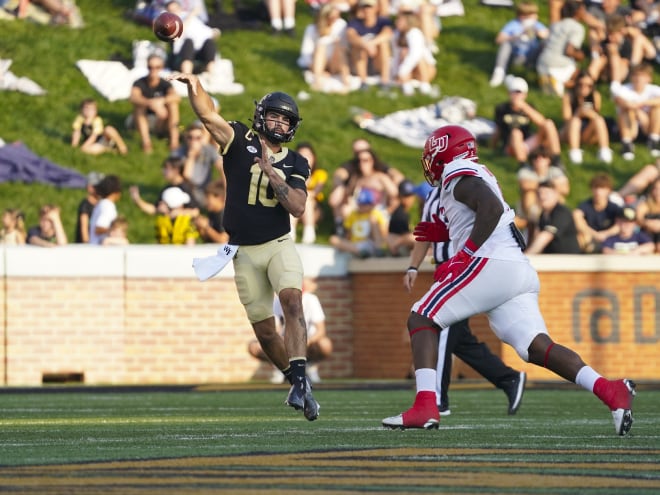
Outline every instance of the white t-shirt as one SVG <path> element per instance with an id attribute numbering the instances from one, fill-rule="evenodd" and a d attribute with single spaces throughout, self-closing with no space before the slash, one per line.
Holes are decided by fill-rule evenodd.
<path id="1" fill-rule="evenodd" d="M 113 220 L 117 217 L 117 210 L 114 202 L 106 198 L 100 200 L 94 208 L 90 218 L 89 229 L 89 243 L 92 244 L 101 245 L 107 234 L 96 234 L 95 230 L 97 226 L 108 229 Z"/>
<path id="2" fill-rule="evenodd" d="M 183 17 L 184 23 L 184 29 L 181 37 L 175 40 L 172 45 L 172 50 L 174 54 L 178 54 L 180 51 L 185 40 L 188 39 L 192 40 L 193 44 L 195 50 L 200 50 L 206 41 L 213 38 L 214 34 L 213 29 L 202 21 L 198 16 L 194 15 L 191 18 L 189 15 Z"/>
<path id="3" fill-rule="evenodd" d="M 329 60 L 333 52 L 333 46 L 337 43 L 346 44 L 346 32 L 347 22 L 344 18 L 339 18 L 333 22 L 329 35 L 323 36 L 319 36 L 318 30 L 316 24 L 312 23 L 306 27 L 304 32 L 299 56 L 297 60 L 298 67 L 305 69 L 311 68 L 314 53 L 318 45 L 326 45 L 326 58 Z"/>
<path id="4" fill-rule="evenodd" d="M 408 75 L 424 60 L 430 64 L 435 65 L 436 61 L 426 42 L 425 36 L 419 28 L 414 27 L 410 29 L 404 34 L 396 31 L 392 42 L 393 52 L 395 55 L 394 59 L 396 64 L 395 71 L 398 76 L 402 77 Z M 401 51 L 398 45 L 398 38 L 404 35 L 408 49 L 407 55 L 402 58 L 400 53 Z"/>
<path id="5" fill-rule="evenodd" d="M 572 18 L 565 18 L 553 24 L 550 28 L 550 35 L 546 40 L 537 62 L 537 72 L 542 75 L 548 75 L 551 68 L 559 68 L 572 67 L 576 65 L 575 60 L 565 54 L 566 48 L 569 44 L 576 48 L 580 48 L 584 40 L 586 31 L 584 26 L 579 22 Z"/>
<path id="6" fill-rule="evenodd" d="M 613 98 L 620 98 L 628 102 L 636 102 L 634 103 L 644 102 L 653 99 L 660 98 L 660 86 L 655 84 L 647 84 L 641 92 L 636 92 L 631 83 L 622 84 L 618 81 L 613 81 L 610 86 L 610 91 Z M 646 106 L 641 108 L 646 112 L 650 111 L 650 107 Z"/>
<path id="7" fill-rule="evenodd" d="M 317 332 L 317 324 L 325 321 L 325 315 L 319 299 L 315 294 L 302 291 L 302 304 L 305 321 L 307 329 L 307 334 L 309 338 Z M 281 321 L 284 321 L 284 315 L 279 298 L 276 296 L 274 299 L 273 310 L 275 318 Z"/>

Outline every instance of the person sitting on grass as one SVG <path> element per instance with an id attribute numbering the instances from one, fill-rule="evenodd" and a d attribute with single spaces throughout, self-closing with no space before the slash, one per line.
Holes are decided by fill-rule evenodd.
<path id="1" fill-rule="evenodd" d="M 83 100 L 80 105 L 80 112 L 76 117 L 72 125 L 71 146 L 75 148 L 79 147 L 82 152 L 92 155 L 96 155 L 116 150 L 122 155 L 126 155 L 128 151 L 127 147 L 123 139 L 115 127 L 108 125 L 104 125 L 103 120 L 98 114 L 98 109 L 97 102 L 93 99 L 89 98 Z"/>
<path id="2" fill-rule="evenodd" d="M 51 247 L 60 246 L 68 244 L 68 240 L 61 221 L 60 212 L 60 208 L 51 204 L 47 204 L 42 207 L 39 212 L 39 221 L 38 225 L 31 227 L 27 233 L 27 244 L 43 247 Z"/>

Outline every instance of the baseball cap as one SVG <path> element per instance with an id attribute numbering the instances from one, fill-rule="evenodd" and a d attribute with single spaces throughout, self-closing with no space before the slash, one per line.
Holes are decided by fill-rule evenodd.
<path id="1" fill-rule="evenodd" d="M 619 210 L 617 217 L 618 218 L 630 221 L 635 221 L 636 217 L 636 212 L 634 208 L 630 207 L 624 207 Z"/>
<path id="2" fill-rule="evenodd" d="M 99 172 L 93 171 L 92 171 L 87 174 L 86 178 L 87 182 L 88 185 L 95 186 L 105 177 L 105 174 Z"/>
<path id="3" fill-rule="evenodd" d="M 415 191 L 419 198 L 425 201 L 427 197 L 433 188 L 426 180 L 425 180 L 416 186 L 416 187 Z"/>
<path id="4" fill-rule="evenodd" d="M 528 84 L 524 78 L 520 77 L 507 77 L 505 82 L 508 92 L 515 92 L 528 93 L 529 87 L 528 89 Z"/>
<path id="5" fill-rule="evenodd" d="M 377 0 L 359 0 L 358 5 L 359 6 L 376 6 L 377 2 Z"/>
<path id="6" fill-rule="evenodd" d="M 356 201 L 358 205 L 371 205 L 375 204 L 375 200 L 374 195 L 372 191 L 368 189 L 362 189 L 359 193 Z"/>
<path id="7" fill-rule="evenodd" d="M 404 197 L 411 196 L 416 194 L 416 186 L 412 181 L 405 179 L 399 185 L 399 196 Z"/>
<path id="8" fill-rule="evenodd" d="M 171 209 L 178 208 L 190 202 L 191 199 L 189 194 L 188 194 L 179 187 L 169 187 L 163 191 L 162 199 L 167 205 Z"/>

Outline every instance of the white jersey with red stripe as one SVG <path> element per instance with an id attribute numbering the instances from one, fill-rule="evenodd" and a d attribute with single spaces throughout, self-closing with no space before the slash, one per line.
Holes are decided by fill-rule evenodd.
<path id="1" fill-rule="evenodd" d="M 515 214 L 504 199 L 497 180 L 487 167 L 475 161 L 462 159 L 458 159 L 449 163 L 443 171 L 439 201 L 440 215 L 447 223 L 452 245 L 451 252 L 458 252 L 463 248 L 473 229 L 475 218 L 475 212 L 465 205 L 454 198 L 454 188 L 461 178 L 467 176 L 477 177 L 483 180 L 498 198 L 501 202 L 504 210 L 495 229 L 489 237 L 475 253 L 475 257 L 484 257 L 505 260 L 526 262 L 527 260 L 513 234 L 511 225 L 514 221 Z"/>
<path id="2" fill-rule="evenodd" d="M 480 313 L 485 313 L 494 332 L 502 341 L 514 347 L 523 360 L 528 360 L 528 347 L 539 333 L 548 333 L 538 305 L 539 280 L 537 274 L 522 251 L 513 231 L 514 213 L 504 200 L 496 179 L 486 167 L 474 161 L 466 160 L 455 160 L 445 167 L 440 190 L 429 193 L 424 211 L 425 221 L 429 221 L 435 204 L 440 218 L 447 223 L 451 242 L 450 249 L 441 253 L 435 250 L 435 257 L 439 261 L 462 249 L 474 226 L 475 212 L 454 198 L 453 190 L 461 177 L 470 176 L 482 178 L 504 205 L 504 211 L 494 231 L 478 250 L 463 271 L 455 277 L 447 277 L 434 283 L 430 288 L 412 307 L 412 311 L 430 319 L 440 328 L 447 328 L 457 322 Z"/>

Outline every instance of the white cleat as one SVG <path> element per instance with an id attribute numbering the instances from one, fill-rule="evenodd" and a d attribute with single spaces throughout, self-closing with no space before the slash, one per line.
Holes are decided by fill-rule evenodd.
<path id="1" fill-rule="evenodd" d="M 395 416 L 389 417 L 382 420 L 382 425 L 389 428 L 394 429 L 399 429 L 404 430 L 408 428 L 429 429 L 439 429 L 439 420 L 432 418 L 430 418 L 422 422 L 416 423 L 407 423 L 405 422 L 402 414 L 400 414 Z"/>
<path id="2" fill-rule="evenodd" d="M 621 436 L 626 435 L 631 429 L 633 423 L 632 406 L 633 398 L 635 397 L 636 393 L 635 389 L 636 385 L 632 380 L 625 379 L 621 381 L 627 390 L 622 392 L 628 396 L 624 398 L 620 397 L 620 401 L 625 403 L 624 407 L 613 409 L 611 411 L 613 417 L 616 433 Z"/>

